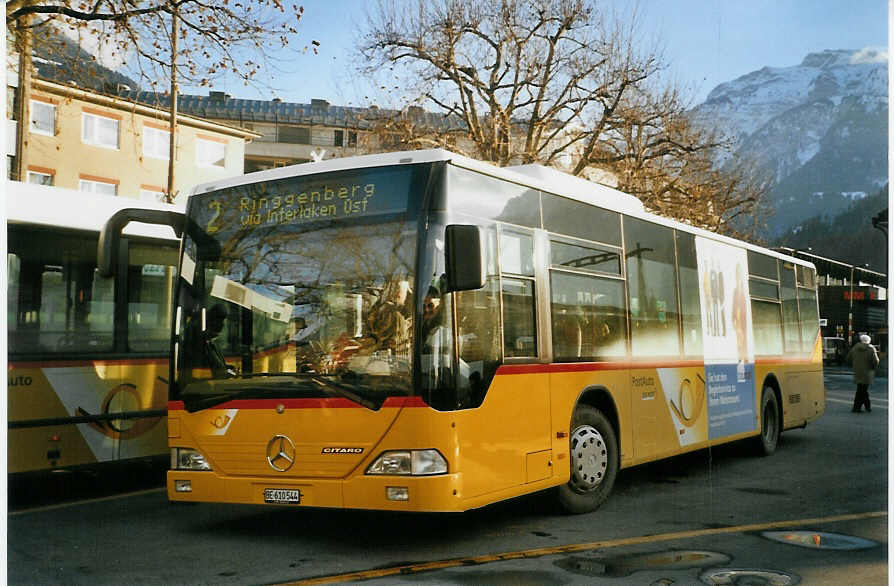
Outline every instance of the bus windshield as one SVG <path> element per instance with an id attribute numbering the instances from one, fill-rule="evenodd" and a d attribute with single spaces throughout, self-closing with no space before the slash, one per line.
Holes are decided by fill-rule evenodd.
<path id="1" fill-rule="evenodd" d="M 304 398 L 341 397 L 377 410 L 388 396 L 411 394 L 412 289 L 417 243 L 413 185 L 418 169 L 403 167 L 298 177 L 231 188 L 192 197 L 187 211 L 189 228 L 184 238 L 183 274 L 175 334 L 176 384 L 172 398 L 182 400 L 189 410 L 203 409 L 236 398 Z"/>

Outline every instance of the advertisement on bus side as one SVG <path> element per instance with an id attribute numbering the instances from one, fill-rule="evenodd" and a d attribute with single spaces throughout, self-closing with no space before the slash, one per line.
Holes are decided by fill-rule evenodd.
<path id="1" fill-rule="evenodd" d="M 754 357 L 754 339 L 751 320 L 747 272 L 747 250 L 697 236 L 696 245 L 700 291 L 709 430 L 709 439 L 721 438 L 756 429 L 757 424 L 755 405 Z"/>

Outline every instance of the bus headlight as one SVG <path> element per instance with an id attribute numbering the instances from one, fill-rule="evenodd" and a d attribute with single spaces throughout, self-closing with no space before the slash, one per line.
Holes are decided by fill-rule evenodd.
<path id="1" fill-rule="evenodd" d="M 380 454 L 367 470 L 366 475 L 386 475 L 419 476 L 447 474 L 447 463 L 444 457 L 435 449 L 413 450 L 389 451 Z"/>
<path id="2" fill-rule="evenodd" d="M 171 453 L 171 470 L 211 470 L 211 466 L 202 454 L 194 449 L 184 448 L 172 448 Z"/>

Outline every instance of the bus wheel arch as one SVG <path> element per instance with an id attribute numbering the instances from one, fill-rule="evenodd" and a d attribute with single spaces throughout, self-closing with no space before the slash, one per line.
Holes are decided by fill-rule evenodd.
<path id="1" fill-rule="evenodd" d="M 778 381 L 774 375 L 770 374 L 765 378 L 761 388 L 761 395 L 759 404 L 760 414 L 760 433 L 755 439 L 755 447 L 758 455 L 767 456 L 772 455 L 776 450 L 784 425 L 784 421 L 781 396 L 781 391 Z"/>
<path id="2" fill-rule="evenodd" d="M 599 507 L 608 497 L 613 487 L 620 465 L 620 450 L 617 411 L 609 393 L 603 388 L 590 388 L 582 393 L 571 415 L 569 434 L 569 455 L 570 477 L 568 482 L 556 489 L 557 502 L 564 511 L 574 514 L 591 512 Z"/>
<path id="3" fill-rule="evenodd" d="M 581 405 L 587 405 L 601 412 L 608 419 L 612 426 L 620 446 L 620 439 L 621 435 L 620 422 L 616 405 L 614 400 L 608 389 L 602 386 L 593 386 L 585 388 L 579 395 L 575 405 L 575 410 Z"/>
<path id="4" fill-rule="evenodd" d="M 775 396 L 778 408 L 780 433 L 785 429 L 781 385 L 775 374 L 771 373 L 765 377 L 762 387 L 762 394 L 767 388 L 772 389 Z"/>

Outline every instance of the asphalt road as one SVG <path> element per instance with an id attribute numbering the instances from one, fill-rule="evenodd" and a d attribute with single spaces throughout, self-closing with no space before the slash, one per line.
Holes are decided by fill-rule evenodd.
<path id="1" fill-rule="evenodd" d="M 623 471 L 608 502 L 595 513 L 577 516 L 558 515 L 543 496 L 535 495 L 459 515 L 406 514 L 214 505 L 169 505 L 152 474 L 143 482 L 110 490 L 101 476 L 75 482 L 71 478 L 49 477 L 43 483 L 44 498 L 35 498 L 36 486 L 10 485 L 10 512 L 7 518 L 9 584 L 263 584 L 368 580 L 378 584 L 827 584 L 887 584 L 888 486 L 888 379 L 878 378 L 872 388 L 873 413 L 850 414 L 853 389 L 848 371 L 834 368 L 826 371 L 827 409 L 825 416 L 805 429 L 786 432 L 775 456 L 756 458 L 744 444 L 725 446 Z M 46 490 L 51 482 L 66 482 L 66 489 Z M 87 494 L 103 494 L 100 498 L 72 501 Z"/>

